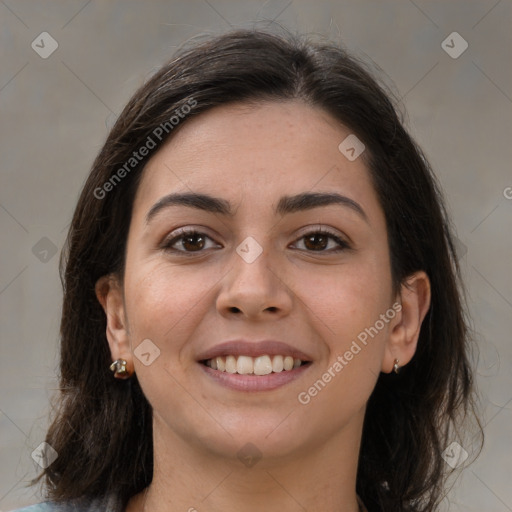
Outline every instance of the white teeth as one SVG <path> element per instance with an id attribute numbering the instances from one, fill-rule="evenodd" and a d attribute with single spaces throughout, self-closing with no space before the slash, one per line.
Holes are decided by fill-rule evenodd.
<path id="1" fill-rule="evenodd" d="M 253 373 L 253 361 L 251 357 L 245 356 L 239 356 L 236 363 L 237 373 L 242 374 L 248 374 Z"/>
<path id="2" fill-rule="evenodd" d="M 302 362 L 300 359 L 289 356 L 275 355 L 274 356 L 264 355 L 253 358 L 253 357 L 243 355 L 239 356 L 229 355 L 225 357 L 219 356 L 206 361 L 206 365 L 219 371 L 231 373 L 261 375 L 267 375 L 273 372 L 278 373 L 284 370 L 287 371 L 300 367 Z"/>
<path id="3" fill-rule="evenodd" d="M 284 369 L 284 365 L 283 356 L 279 355 L 275 355 L 272 360 L 272 369 L 275 373 L 280 372 Z"/>
<path id="4" fill-rule="evenodd" d="M 254 375 L 266 375 L 272 373 L 273 369 L 271 360 L 268 355 L 265 355 L 254 358 Z"/>
<path id="5" fill-rule="evenodd" d="M 236 373 L 237 369 L 236 359 L 234 356 L 230 355 L 226 357 L 225 367 L 225 371 L 229 373 Z"/>
<path id="6" fill-rule="evenodd" d="M 225 371 L 225 359 L 221 357 L 217 357 L 215 358 L 217 369 L 220 371 Z"/>
<path id="7" fill-rule="evenodd" d="M 289 371 L 290 370 L 293 368 L 294 363 L 294 359 L 290 356 L 286 356 L 284 359 L 284 369 Z"/>

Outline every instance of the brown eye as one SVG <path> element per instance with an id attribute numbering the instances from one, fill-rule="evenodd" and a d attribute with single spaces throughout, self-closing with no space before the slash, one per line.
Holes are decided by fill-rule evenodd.
<path id="1" fill-rule="evenodd" d="M 328 244 L 329 237 L 323 234 L 319 233 L 314 233 L 304 237 L 305 242 L 305 246 L 309 249 L 316 250 L 322 250 L 326 248 Z"/>
<path id="2" fill-rule="evenodd" d="M 191 251 L 199 250 L 203 248 L 205 244 L 205 240 L 202 234 L 196 233 L 192 234 L 187 234 L 182 237 L 182 247 L 188 250 L 193 250 Z"/>
<path id="3" fill-rule="evenodd" d="M 194 230 L 183 230 L 181 233 L 165 242 L 162 248 L 169 251 L 186 253 L 197 252 L 201 252 L 207 244 L 207 240 L 213 240 L 204 233 Z"/>
<path id="4" fill-rule="evenodd" d="M 214 242 L 211 238 L 204 233 L 193 229 L 188 230 L 184 230 L 164 243 L 162 249 L 177 253 L 198 253 L 214 246 L 207 247 L 208 241 Z M 350 248 L 349 244 L 333 233 L 321 229 L 317 229 L 302 236 L 299 240 L 304 240 L 304 246 L 306 251 L 310 252 L 335 253 Z M 326 251 L 330 244 L 332 246 Z"/>
<path id="5" fill-rule="evenodd" d="M 347 243 L 331 232 L 320 229 L 318 230 L 312 231 L 302 236 L 300 240 L 304 240 L 304 245 L 308 251 L 319 252 L 339 252 L 350 247 Z M 330 240 L 335 242 L 334 248 L 329 250 L 325 250 L 329 245 Z"/>

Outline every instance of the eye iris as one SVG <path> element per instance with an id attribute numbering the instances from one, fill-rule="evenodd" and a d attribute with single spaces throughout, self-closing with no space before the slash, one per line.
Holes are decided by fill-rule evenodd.
<path id="1" fill-rule="evenodd" d="M 202 250 L 205 246 L 205 238 L 201 232 L 191 232 L 189 233 L 185 233 L 178 237 L 180 239 L 182 248 L 187 252 L 197 252 Z M 332 238 L 332 235 L 321 232 L 314 232 L 303 237 L 306 248 L 318 252 L 323 251 L 327 246 L 330 238 Z"/>
<path id="2" fill-rule="evenodd" d="M 320 233 L 317 233 L 306 236 L 305 241 L 305 247 L 312 248 L 308 246 L 309 242 L 313 240 L 313 245 L 315 245 L 318 243 L 318 239 L 322 240 L 325 243 L 322 243 L 320 248 L 316 245 L 316 250 L 320 249 L 324 249 L 327 245 L 328 241 L 328 236 L 324 235 Z M 313 250 L 315 250 L 315 247 L 313 247 Z"/>
<path id="3" fill-rule="evenodd" d="M 190 244 L 193 246 L 192 251 L 194 251 L 194 246 L 197 251 L 197 247 L 198 243 L 194 243 L 194 240 L 200 240 L 199 245 L 200 245 L 199 250 L 203 248 L 205 243 L 204 238 L 201 234 L 197 233 L 191 233 L 193 234 L 188 234 L 183 236 L 182 244 L 185 249 L 189 250 L 190 248 Z"/>

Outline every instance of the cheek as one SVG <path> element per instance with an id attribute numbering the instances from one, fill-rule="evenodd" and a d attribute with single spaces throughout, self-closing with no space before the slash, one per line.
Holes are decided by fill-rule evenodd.
<path id="1" fill-rule="evenodd" d="M 332 340 L 342 341 L 355 336 L 362 330 L 374 324 L 390 305 L 389 300 L 391 288 L 391 283 L 386 266 L 377 266 L 371 261 L 353 260 L 350 264 L 335 266 L 318 272 L 300 272 L 300 279 L 294 279 L 296 285 L 295 290 L 299 291 L 301 300 L 307 305 L 317 318 L 317 323 L 323 323 L 326 336 Z"/>
<path id="2" fill-rule="evenodd" d="M 339 411 L 342 415 L 345 408 L 356 409 L 366 402 L 374 386 L 380 372 L 392 314 L 380 320 L 390 309 L 391 281 L 386 261 L 382 262 L 379 257 L 353 258 L 347 265 L 340 265 L 312 275 L 302 271 L 301 299 L 309 306 L 306 310 L 322 343 L 326 348 L 325 363 L 315 374 L 312 385 L 320 378 L 321 382 L 311 392 L 318 404 L 332 404 L 342 400 L 344 404 Z"/>
<path id="3" fill-rule="evenodd" d="M 328 277 L 314 279 L 318 290 L 327 290 L 322 294 L 316 294 L 315 299 L 308 302 L 310 319 L 315 324 L 317 333 L 322 339 L 328 353 L 304 387 L 300 390 L 301 394 L 297 398 L 309 413 L 303 417 L 304 429 L 332 429 L 333 435 L 337 428 L 365 406 L 374 388 L 380 372 L 390 319 L 386 322 L 379 319 L 390 308 L 387 282 L 376 277 L 375 273 L 368 268 L 355 266 L 336 273 L 336 278 Z M 322 424 L 327 413 L 331 419 L 331 427 Z"/>
<path id="4" fill-rule="evenodd" d="M 216 279 L 209 273 L 200 273 L 193 270 L 192 266 L 177 266 L 164 261 L 147 262 L 132 266 L 132 270 L 127 266 L 125 285 L 125 294 L 126 306 L 132 339 L 132 343 L 138 344 L 137 337 L 151 335 L 155 336 L 155 342 L 165 347 L 172 345 L 179 347 L 171 341 L 181 339 L 174 332 L 180 328 L 180 324 L 188 323 L 187 316 L 193 316 L 194 310 L 200 310 L 202 304 L 206 302 L 206 296 Z"/>
<path id="5" fill-rule="evenodd" d="M 126 310 L 129 327 L 129 335 L 137 378 L 148 401 L 158 410 L 171 404 L 174 410 L 180 410 L 182 399 L 175 393 L 169 393 L 168 390 L 175 390 L 184 379 L 183 375 L 191 361 L 187 357 L 188 340 L 193 338 L 197 323 L 197 315 L 203 314 L 203 304 L 205 304 L 208 281 L 192 271 L 192 265 L 187 268 L 172 265 L 160 259 L 161 261 L 127 262 L 124 285 Z M 144 357 L 148 352 L 150 356 Z"/>
<path id="6" fill-rule="evenodd" d="M 326 357 L 300 390 L 297 399 L 304 414 L 301 415 L 301 426 L 305 431 L 322 432 L 324 437 L 334 435 L 364 408 L 374 388 L 380 373 L 389 324 L 384 324 L 382 329 L 374 330 L 375 325 L 388 307 L 385 295 L 382 291 L 384 284 L 380 287 L 371 282 L 365 287 L 358 274 L 352 272 L 342 276 L 335 282 L 331 280 L 326 283 L 330 286 L 326 301 L 330 305 L 322 306 L 318 301 L 317 308 L 311 316 L 328 351 Z"/>

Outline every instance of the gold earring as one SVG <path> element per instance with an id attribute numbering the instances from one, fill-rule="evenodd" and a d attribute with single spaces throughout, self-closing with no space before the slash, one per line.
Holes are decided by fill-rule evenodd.
<path id="1" fill-rule="evenodd" d="M 399 363 L 399 360 L 397 359 L 395 359 L 394 362 L 393 370 L 395 374 L 398 374 L 399 372 L 400 367 L 398 363 Z"/>
<path id="2" fill-rule="evenodd" d="M 123 359 L 118 359 L 112 363 L 109 368 L 113 373 L 114 371 L 114 377 L 117 378 L 121 379 L 125 379 L 130 378 L 131 374 L 127 369 L 126 364 L 127 366 L 127 361 Z"/>

